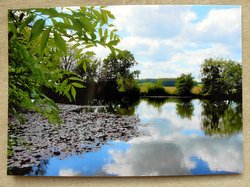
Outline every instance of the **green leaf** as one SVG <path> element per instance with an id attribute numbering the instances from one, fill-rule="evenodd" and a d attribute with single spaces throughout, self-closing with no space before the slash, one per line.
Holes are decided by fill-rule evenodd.
<path id="1" fill-rule="evenodd" d="M 8 23 L 8 29 L 15 35 L 17 35 L 17 31 L 15 25 L 12 23 Z"/>
<path id="2" fill-rule="evenodd" d="M 114 16 L 110 11 L 106 10 L 101 10 L 104 12 L 108 15 L 109 18 L 114 19 L 116 18 Z"/>
<path id="3" fill-rule="evenodd" d="M 70 77 L 69 80 L 82 81 L 82 79 L 77 77 Z"/>
<path id="4" fill-rule="evenodd" d="M 119 42 L 119 40 L 112 40 L 114 41 L 110 41 L 108 44 L 108 46 L 113 45 L 111 46 L 115 45 L 114 46 L 118 44 Z"/>
<path id="5" fill-rule="evenodd" d="M 34 40 L 34 39 L 40 35 L 43 29 L 45 24 L 45 20 L 41 19 L 40 19 L 36 21 L 32 27 L 31 34 L 29 40 L 30 41 Z"/>
<path id="6" fill-rule="evenodd" d="M 103 23 L 105 20 L 103 18 L 103 17 L 99 11 L 93 9 L 93 13 L 98 17 L 99 21 L 100 19 Z"/>
<path id="7" fill-rule="evenodd" d="M 87 65 L 85 61 L 84 61 L 82 65 L 83 68 L 86 73 L 87 67 Z"/>
<path id="8" fill-rule="evenodd" d="M 102 28 L 99 28 L 98 31 L 100 39 L 102 36 Z"/>
<path id="9" fill-rule="evenodd" d="M 79 32 L 81 32 L 82 28 L 81 21 L 80 23 L 79 19 L 76 19 L 75 18 L 71 19 L 71 20 L 73 24 L 73 27 Z"/>
<path id="10" fill-rule="evenodd" d="M 25 19 L 25 20 L 21 25 L 19 28 L 20 32 L 26 27 L 24 26 L 26 26 L 31 22 L 33 21 L 36 16 L 33 14 L 31 15 Z"/>
<path id="11" fill-rule="evenodd" d="M 68 83 L 68 82 L 67 78 L 66 80 L 64 80 L 60 87 L 60 90 L 64 90 L 64 89 Z"/>
<path id="12" fill-rule="evenodd" d="M 65 53 L 67 52 L 66 42 L 65 41 L 59 33 L 55 31 L 54 34 L 54 40 L 57 47 L 57 48 L 61 50 Z"/>
<path id="13" fill-rule="evenodd" d="M 66 95 L 68 93 L 72 86 L 70 83 L 69 86 L 68 84 L 64 91 L 64 95 Z"/>
<path id="14" fill-rule="evenodd" d="M 47 44 L 49 36 L 51 29 L 52 28 L 49 28 L 45 30 L 42 36 L 40 44 L 40 56 L 42 56 L 44 52 L 44 50 Z"/>
<path id="15" fill-rule="evenodd" d="M 90 20 L 84 17 L 81 17 L 80 20 L 81 23 L 84 28 L 85 30 L 86 28 L 86 31 L 91 33 L 94 32 L 95 29 L 91 23 Z"/>
<path id="16" fill-rule="evenodd" d="M 87 51 L 85 54 L 88 56 L 94 56 L 96 54 L 92 51 Z"/>
<path id="17" fill-rule="evenodd" d="M 87 48 L 88 48 L 96 46 L 95 44 L 89 44 L 84 47 Z"/>
<path id="18" fill-rule="evenodd" d="M 107 11 L 105 10 L 101 10 L 101 14 L 103 18 L 104 22 L 105 23 L 109 22 L 108 21 Z"/>
<path id="19" fill-rule="evenodd" d="M 79 43 L 75 43 L 72 47 L 72 50 L 74 50 L 81 45 Z"/>
<path id="20" fill-rule="evenodd" d="M 85 87 L 81 84 L 76 82 L 73 82 L 72 85 L 78 88 L 83 88 Z"/>
<path id="21" fill-rule="evenodd" d="M 110 36 L 110 40 L 112 40 L 114 36 L 114 31 L 111 31 Z"/>
<path id="22" fill-rule="evenodd" d="M 61 30 L 64 31 L 67 29 L 73 29 L 73 26 L 70 24 L 65 23 L 61 22 L 55 22 L 54 25 L 56 28 Z"/>
<path id="23" fill-rule="evenodd" d="M 49 15 L 50 17 L 54 17 L 59 16 L 59 14 L 56 10 L 55 8 L 49 8 L 43 9 L 45 8 L 40 8 L 35 10 L 37 11 L 35 12 L 40 12 L 44 15 Z"/>
<path id="24" fill-rule="evenodd" d="M 108 35 L 108 31 L 107 29 L 104 31 L 103 42 L 106 42 Z"/>
<path id="25" fill-rule="evenodd" d="M 84 13 L 86 12 L 86 7 L 80 7 L 81 12 Z"/>
<path id="26" fill-rule="evenodd" d="M 81 48 L 82 49 L 78 49 L 75 54 L 75 58 L 78 59 L 83 55 L 81 53 L 83 49 Z"/>
<path id="27" fill-rule="evenodd" d="M 67 25 L 72 25 L 69 19 L 67 18 L 63 18 L 64 23 Z"/>
<path id="28" fill-rule="evenodd" d="M 69 99 L 70 103 L 72 100 L 71 95 L 68 93 L 65 94 L 65 96 Z"/>
<path id="29" fill-rule="evenodd" d="M 72 85 L 71 89 L 71 93 L 74 99 L 76 98 L 76 91 L 74 87 Z"/>

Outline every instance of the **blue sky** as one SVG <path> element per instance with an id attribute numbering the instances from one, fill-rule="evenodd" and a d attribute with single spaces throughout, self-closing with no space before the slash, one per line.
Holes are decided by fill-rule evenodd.
<path id="1" fill-rule="evenodd" d="M 132 52 L 139 63 L 135 68 L 141 71 L 140 78 L 153 78 L 176 77 L 183 73 L 191 73 L 196 79 L 200 79 L 200 66 L 205 59 L 210 57 L 214 58 L 218 57 L 220 58 L 231 59 L 242 62 L 241 21 L 241 6 L 185 6 L 181 5 L 177 6 L 167 5 L 146 5 L 132 6 L 124 5 L 122 6 L 111 6 L 107 8 L 115 15 L 116 19 L 114 23 L 119 32 L 121 38 L 121 42 L 119 48 L 128 50 Z M 97 55 L 104 57 L 107 55 L 107 51 L 100 48 L 96 50 Z"/>

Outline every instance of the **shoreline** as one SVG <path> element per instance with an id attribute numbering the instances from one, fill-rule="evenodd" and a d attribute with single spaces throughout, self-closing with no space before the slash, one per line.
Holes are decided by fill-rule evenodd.
<path id="1" fill-rule="evenodd" d="M 20 124 L 14 119 L 9 119 L 9 124 L 14 123 L 8 131 L 10 139 L 17 141 L 17 145 L 12 147 L 13 154 L 8 157 L 8 169 L 21 168 L 27 168 L 41 164 L 41 160 L 46 160 L 52 157 L 59 157 L 59 159 L 63 159 L 69 156 L 81 154 L 97 150 L 109 141 L 121 140 L 119 141 L 127 141 L 135 137 L 142 135 L 142 133 L 138 131 L 139 119 L 137 116 L 124 116 L 103 112 L 83 112 L 81 109 L 85 107 L 78 105 L 71 105 L 59 104 L 60 112 L 60 116 L 64 122 L 60 126 L 51 124 L 39 114 L 30 112 L 24 114 L 26 120 L 25 124 Z M 93 108 L 95 106 L 89 106 Z"/>

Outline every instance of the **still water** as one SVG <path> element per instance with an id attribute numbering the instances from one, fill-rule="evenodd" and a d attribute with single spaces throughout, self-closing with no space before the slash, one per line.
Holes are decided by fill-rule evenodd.
<path id="1" fill-rule="evenodd" d="M 126 142 L 120 141 L 109 142 L 98 150 L 80 155 L 68 157 L 62 160 L 54 156 L 48 160 L 44 160 L 42 164 L 31 169 L 26 175 L 63 176 L 142 176 L 165 175 L 195 175 L 218 174 L 229 174 L 240 173 L 243 167 L 242 148 L 243 141 L 242 132 L 242 108 L 241 103 L 230 101 L 209 101 L 194 99 L 196 100 L 180 100 L 176 99 L 158 100 L 141 99 L 139 102 L 126 108 L 118 107 L 115 111 L 121 114 L 137 115 L 141 123 L 140 130 L 148 135 L 134 138 Z"/>

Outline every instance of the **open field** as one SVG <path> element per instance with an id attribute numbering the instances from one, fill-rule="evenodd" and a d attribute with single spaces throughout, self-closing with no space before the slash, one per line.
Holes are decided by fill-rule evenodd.
<path id="1" fill-rule="evenodd" d="M 168 94 L 173 95 L 177 94 L 176 93 L 176 87 L 164 87 L 164 88 Z"/>
<path id="2" fill-rule="evenodd" d="M 148 84 L 144 84 L 140 85 L 140 92 L 143 93 L 147 93 L 148 89 L 153 85 L 150 83 L 146 83 Z M 202 90 L 202 85 L 197 85 L 199 86 L 194 86 L 192 90 L 192 93 L 196 95 L 200 95 Z M 176 93 L 176 87 L 164 87 L 165 91 L 169 94 L 171 95 L 175 95 Z"/>
<path id="3" fill-rule="evenodd" d="M 202 90 L 202 86 L 200 85 L 196 86 L 194 86 L 192 90 L 192 93 L 196 95 L 200 95 Z"/>
<path id="4" fill-rule="evenodd" d="M 196 95 L 200 95 L 202 90 L 202 86 L 195 86 L 193 87 L 191 92 Z M 175 95 L 176 93 L 176 87 L 164 87 L 167 93 L 171 95 Z"/>

